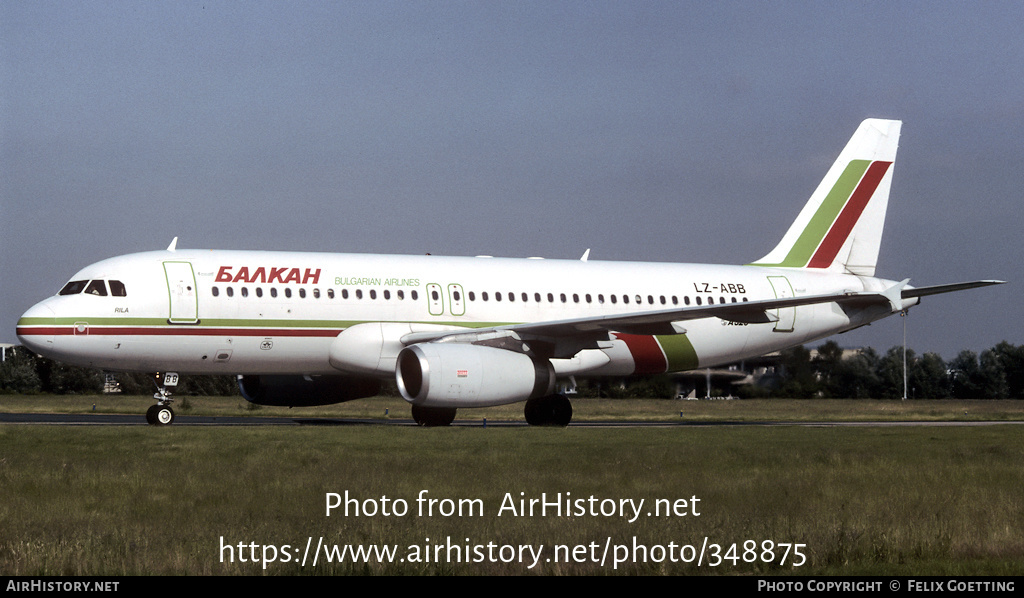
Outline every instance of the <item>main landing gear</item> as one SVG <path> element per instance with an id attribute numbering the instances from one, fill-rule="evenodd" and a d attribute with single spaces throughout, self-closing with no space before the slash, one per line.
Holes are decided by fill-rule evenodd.
<path id="1" fill-rule="evenodd" d="M 572 407 L 570 402 L 564 395 L 556 394 L 527 400 L 524 409 L 526 422 L 532 426 L 545 426 L 566 427 L 572 419 Z M 423 407 L 413 404 L 412 409 L 413 420 L 419 425 L 431 427 L 448 426 L 453 422 L 456 414 L 456 408 Z"/>
<path id="2" fill-rule="evenodd" d="M 524 413 L 527 423 L 532 426 L 549 426 L 566 427 L 572 419 L 572 407 L 570 402 L 564 395 L 554 394 L 527 400 L 524 409 Z"/>
<path id="3" fill-rule="evenodd" d="M 420 426 L 436 427 L 437 426 L 448 426 L 453 422 L 456 415 L 457 408 L 424 407 L 413 404 L 412 409 L 412 415 L 415 422 Z"/>
<path id="4" fill-rule="evenodd" d="M 147 423 L 151 425 L 162 426 L 170 425 L 174 420 L 174 413 L 170 405 L 173 400 L 169 389 L 177 386 L 179 375 L 173 372 L 168 372 L 163 375 L 163 383 L 152 397 L 158 402 L 147 410 L 146 417 Z"/>

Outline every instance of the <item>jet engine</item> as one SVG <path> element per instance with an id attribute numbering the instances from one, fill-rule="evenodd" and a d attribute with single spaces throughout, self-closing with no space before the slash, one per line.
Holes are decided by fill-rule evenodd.
<path id="1" fill-rule="evenodd" d="M 339 376 L 258 375 L 238 376 L 238 383 L 241 393 L 245 399 L 255 404 L 279 406 L 312 406 L 333 404 L 373 396 L 379 393 L 381 386 L 380 381 L 370 378 Z"/>
<path id="2" fill-rule="evenodd" d="M 412 404 L 425 407 L 483 407 L 511 403 L 551 394 L 555 385 L 555 372 L 550 362 L 521 353 L 487 346 L 456 343 L 428 343 L 409 346 L 399 353 L 396 368 L 397 383 L 402 396 Z"/>

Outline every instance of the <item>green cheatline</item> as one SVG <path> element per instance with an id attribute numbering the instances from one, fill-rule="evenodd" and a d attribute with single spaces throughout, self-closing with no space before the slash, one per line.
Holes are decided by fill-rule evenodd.
<path id="1" fill-rule="evenodd" d="M 263 328 L 344 328 L 368 322 L 348 320 L 307 320 L 267 319 L 214 319 L 200 318 L 200 323 L 195 325 L 179 324 L 169 324 L 166 318 L 119 318 L 82 316 L 65 318 L 50 318 L 28 317 L 19 319 L 18 326 L 70 326 L 83 322 L 91 326 L 119 326 L 123 327 L 134 326 L 176 328 L 184 329 L 197 327 L 206 328 L 225 328 L 230 327 Z M 432 322 L 398 322 L 412 324 L 423 323 L 459 326 L 469 328 L 477 328 L 504 325 L 500 323 L 488 322 Z"/>
<path id="2" fill-rule="evenodd" d="M 829 192 L 796 241 L 784 260 L 780 263 L 771 264 L 756 262 L 752 265 L 771 267 L 805 267 L 853 193 L 871 163 L 869 160 L 851 160 L 833 187 Z"/>
<path id="3" fill-rule="evenodd" d="M 668 372 L 692 370 L 698 367 L 698 357 L 693 347 L 686 334 L 679 334 L 677 335 L 664 335 L 655 337 L 664 351 L 668 364 Z"/>

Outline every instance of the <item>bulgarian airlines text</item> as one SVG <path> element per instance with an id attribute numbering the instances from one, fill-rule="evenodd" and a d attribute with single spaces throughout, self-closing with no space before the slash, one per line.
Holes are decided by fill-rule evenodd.
<path id="1" fill-rule="evenodd" d="M 264 569 L 278 565 L 306 567 L 339 563 L 370 564 L 405 563 L 415 564 L 518 563 L 531 570 L 542 564 L 587 563 L 615 569 L 624 564 L 657 563 L 682 563 L 711 567 L 726 567 L 757 563 L 797 567 L 806 563 L 805 544 L 784 542 L 747 540 L 730 543 L 717 543 L 706 537 L 695 543 L 646 544 L 633 537 L 625 543 L 614 542 L 610 536 L 581 544 L 506 544 L 494 542 L 475 542 L 467 538 L 424 539 L 422 543 L 403 546 L 395 544 L 334 544 L 322 537 L 309 537 L 301 544 L 265 544 L 254 542 L 234 542 L 221 536 L 219 542 L 219 557 L 221 563 L 257 563 Z"/>

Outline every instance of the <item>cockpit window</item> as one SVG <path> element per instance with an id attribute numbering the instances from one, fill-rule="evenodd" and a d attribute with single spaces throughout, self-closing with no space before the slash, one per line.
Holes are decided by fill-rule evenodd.
<path id="1" fill-rule="evenodd" d="M 72 295 L 80 293 L 85 288 L 89 281 L 85 280 L 73 281 L 69 282 L 59 291 L 59 295 Z"/>
<path id="2" fill-rule="evenodd" d="M 107 296 L 107 281 L 101 280 L 82 280 L 80 281 L 72 281 L 68 283 L 59 291 L 59 295 L 73 295 L 83 293 L 98 296 Z M 110 295 L 117 297 L 123 297 L 127 296 L 125 285 L 121 282 L 116 280 L 109 280 Z"/>
<path id="3" fill-rule="evenodd" d="M 102 280 L 95 280 L 90 282 L 84 293 L 89 294 L 100 296 L 107 296 L 107 291 L 106 286 Z"/>

